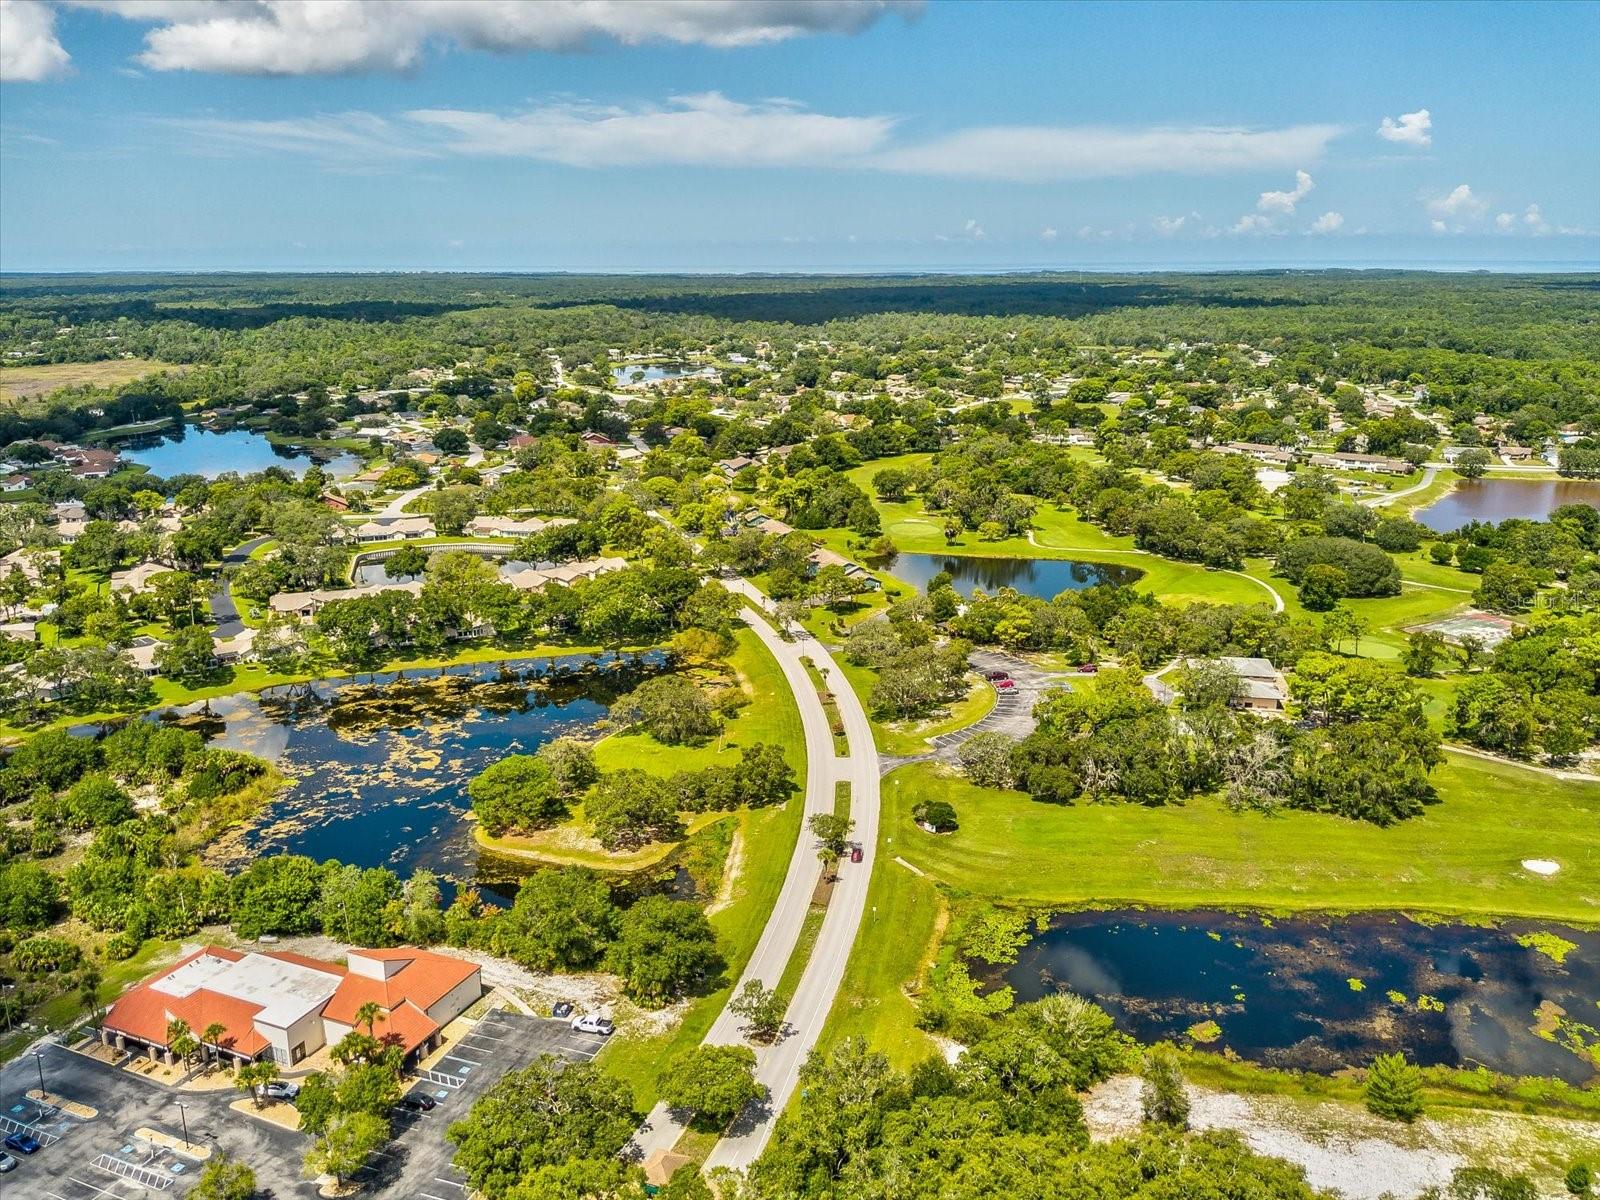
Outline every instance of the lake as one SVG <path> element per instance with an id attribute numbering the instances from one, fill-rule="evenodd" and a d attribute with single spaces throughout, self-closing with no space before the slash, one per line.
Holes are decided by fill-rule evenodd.
<path id="1" fill-rule="evenodd" d="M 1511 518 L 1542 520 L 1558 507 L 1568 504 L 1586 504 L 1600 508 L 1600 481 L 1582 480 L 1545 480 L 1481 479 L 1459 482 L 1451 493 L 1415 515 L 1419 522 L 1436 532 L 1451 532 L 1473 521 L 1497 522 Z"/>
<path id="2" fill-rule="evenodd" d="M 962 556 L 900 553 L 886 564 L 891 575 L 924 591 L 930 579 L 941 572 L 949 572 L 954 578 L 954 586 L 961 595 L 969 597 L 979 588 L 991 595 L 1006 586 L 1021 593 L 1048 600 L 1064 591 L 1083 590 L 1098 584 L 1132 584 L 1143 574 L 1139 569 L 1110 564 L 1063 559 Z"/>
<path id="3" fill-rule="evenodd" d="M 157 718 L 195 728 L 213 745 L 247 752 L 272 762 L 293 780 L 249 827 L 228 834 L 205 852 L 208 863 L 236 869 L 264 853 L 296 853 L 369 867 L 388 866 L 403 877 L 418 867 L 479 888 L 487 899 L 504 904 L 513 893 L 515 880 L 539 868 L 531 862 L 487 854 L 473 840 L 467 784 L 488 764 L 511 753 L 529 753 L 558 736 L 585 732 L 607 715 L 611 701 L 666 665 L 663 653 L 637 655 L 572 655 L 363 675 L 225 697 L 205 704 L 164 711 Z"/>
<path id="4" fill-rule="evenodd" d="M 1143 1041 L 1188 1040 L 1273 1066 L 1327 1072 L 1368 1062 L 1375 1054 L 1400 1050 L 1422 1065 L 1481 1066 L 1509 1074 L 1555 1076 L 1580 1085 L 1600 1074 L 1600 1060 L 1581 1046 L 1594 1043 L 1600 987 L 1600 933 L 1516 921 L 1499 928 L 1417 923 L 1394 914 L 1282 919 L 1204 911 L 1173 912 L 1113 911 L 1058 914 L 1007 968 L 983 968 L 990 982 L 1009 982 L 1022 1002 L 1065 988 L 1094 999 L 1112 1013 L 1120 1027 Z M 1563 963 L 1517 938 L 1552 933 L 1570 947 Z M 1207 1043 L 1205 1022 L 1215 1022 L 1217 1036 Z"/>
<path id="5" fill-rule="evenodd" d="M 244 475 L 277 465 L 299 476 L 316 458 L 309 450 L 277 446 L 260 433 L 239 428 L 221 432 L 188 425 L 177 435 L 124 438 L 112 444 L 125 459 L 148 467 L 152 473 L 164 478 L 193 473 L 211 479 L 229 471 Z M 342 454 L 321 462 L 323 469 L 338 479 L 359 471 L 362 462 L 353 455 Z"/>
<path id="6" fill-rule="evenodd" d="M 688 363 L 667 363 L 650 365 L 638 364 L 612 368 L 614 385 L 624 385 L 636 382 L 658 382 L 683 378 L 703 377 L 708 378 L 714 377 L 715 371 L 710 367 L 697 367 Z M 636 380 L 636 375 L 642 375 L 642 379 Z"/>

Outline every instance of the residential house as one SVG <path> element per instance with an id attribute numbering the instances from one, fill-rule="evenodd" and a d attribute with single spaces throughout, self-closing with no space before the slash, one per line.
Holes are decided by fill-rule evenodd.
<path id="1" fill-rule="evenodd" d="M 394 518 L 376 518 L 355 526 L 353 533 L 359 543 L 371 543 L 395 540 L 405 540 L 435 536 L 435 528 L 431 518 L 424 516 L 405 516 Z"/>

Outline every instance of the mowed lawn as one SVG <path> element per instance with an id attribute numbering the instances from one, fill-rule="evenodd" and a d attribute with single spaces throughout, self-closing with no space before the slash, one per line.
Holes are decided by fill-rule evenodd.
<path id="1" fill-rule="evenodd" d="M 1333 911 L 1387 909 L 1470 917 L 1523 917 L 1600 925 L 1600 784 L 1566 781 L 1532 771 L 1451 754 L 1434 775 L 1442 800 L 1422 816 L 1387 828 L 1312 813 L 1235 813 L 1211 798 L 1156 809 L 1124 804 L 1057 806 L 1035 802 L 1024 794 L 976 788 L 953 773 L 922 764 L 903 768 L 884 779 L 884 858 L 902 857 L 954 892 L 1027 908 L 1131 904 Z M 911 823 L 910 810 L 917 800 L 943 798 L 955 806 L 961 827 L 951 835 L 928 836 Z M 1554 877 L 1540 877 L 1520 867 L 1522 859 L 1554 859 L 1562 868 Z"/>

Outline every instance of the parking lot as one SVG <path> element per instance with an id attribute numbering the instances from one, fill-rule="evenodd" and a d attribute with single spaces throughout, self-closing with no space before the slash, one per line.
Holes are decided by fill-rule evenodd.
<path id="1" fill-rule="evenodd" d="M 190 1142 L 228 1155 L 255 1168 L 259 1194 L 271 1200 L 316 1196 L 315 1184 L 300 1177 L 300 1163 L 309 1143 L 306 1136 L 236 1112 L 227 1107 L 241 1095 L 233 1090 L 182 1093 L 50 1043 L 42 1043 L 39 1062 L 28 1052 L 0 1069 L 0 1124 L 6 1133 L 27 1131 L 44 1144 L 33 1156 L 17 1155 L 18 1169 L 0 1176 L 0 1200 L 114 1200 L 183 1195 L 204 1164 L 134 1137 L 136 1129 L 154 1129 L 180 1139 L 186 1118 Z M 395 1112 L 395 1139 L 357 1176 L 368 1185 L 364 1193 L 399 1200 L 465 1200 L 464 1178 L 449 1165 L 452 1149 L 443 1134 L 495 1080 L 549 1052 L 575 1062 L 591 1060 L 604 1043 L 600 1038 L 573 1032 L 565 1022 L 496 1011 L 487 1015 L 430 1071 L 412 1081 L 411 1090 L 434 1097 L 437 1107 L 426 1113 Z M 25 1094 L 38 1086 L 41 1066 L 47 1092 L 100 1110 L 89 1121 L 45 1109 Z"/>

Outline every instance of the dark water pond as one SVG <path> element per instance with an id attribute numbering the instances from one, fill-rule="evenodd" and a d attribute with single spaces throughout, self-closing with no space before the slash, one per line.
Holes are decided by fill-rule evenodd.
<path id="1" fill-rule="evenodd" d="M 1494 929 L 1455 925 L 1425 925 L 1386 914 L 1334 919 L 1275 919 L 1201 911 L 1171 913 L 1117 911 L 1060 914 L 1022 950 L 1017 962 L 1002 972 L 1021 1002 L 1061 989 L 1077 992 L 1102 1003 L 1124 1029 L 1143 1041 L 1170 1039 L 1204 1042 L 1210 1021 L 1217 1027 L 1209 1048 L 1275 1066 L 1326 1072 L 1367 1062 L 1377 1053 L 1401 1050 L 1422 1065 L 1477 1066 L 1518 1075 L 1555 1076 L 1577 1084 L 1591 1081 L 1600 1068 L 1600 934 L 1556 926 L 1513 923 Z M 1536 933 L 1554 935 L 1572 946 L 1562 962 L 1516 939 Z"/>
<path id="2" fill-rule="evenodd" d="M 509 753 L 530 753 L 557 736 L 579 733 L 605 717 L 612 700 L 666 665 L 662 653 L 624 656 L 564 656 L 365 675 L 212 700 L 207 713 L 199 704 L 161 715 L 196 727 L 214 745 L 248 752 L 273 762 L 294 780 L 247 828 L 226 836 L 207 851 L 208 862 L 236 868 L 265 853 L 297 853 L 369 867 L 384 864 L 403 876 L 424 867 L 458 883 L 472 883 L 491 901 L 507 903 L 519 878 L 538 868 L 532 862 L 482 852 L 473 840 L 466 786 L 485 765 Z"/>
<path id="3" fill-rule="evenodd" d="M 175 434 L 122 439 L 115 446 L 125 459 L 147 466 L 155 474 L 164 478 L 182 474 L 196 474 L 210 479 L 229 471 L 246 474 L 277 466 L 299 474 L 315 460 L 307 450 L 276 446 L 261 434 L 243 428 L 219 432 L 187 425 Z M 360 468 L 360 460 L 351 455 L 340 455 L 320 463 L 331 476 L 342 477 L 352 474 Z"/>
<path id="4" fill-rule="evenodd" d="M 1585 504 L 1600 507 L 1600 481 L 1492 479 L 1459 482 L 1451 493 L 1417 514 L 1416 519 L 1430 529 L 1441 532 L 1453 531 L 1473 521 L 1496 522 L 1512 518 L 1539 520 L 1546 519 L 1553 510 L 1567 504 Z"/>
<path id="5" fill-rule="evenodd" d="M 1021 593 L 1048 600 L 1064 591 L 1083 590 L 1098 584 L 1132 584 L 1143 574 L 1138 569 L 1111 564 L 1063 559 L 1036 559 L 899 553 L 887 564 L 888 570 L 897 578 L 922 590 L 940 572 L 950 572 L 958 593 L 968 597 L 978 588 L 991 595 L 1006 586 Z"/>

